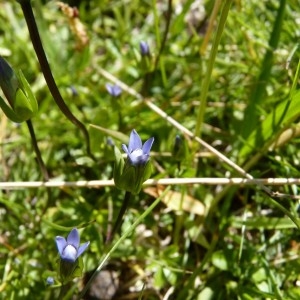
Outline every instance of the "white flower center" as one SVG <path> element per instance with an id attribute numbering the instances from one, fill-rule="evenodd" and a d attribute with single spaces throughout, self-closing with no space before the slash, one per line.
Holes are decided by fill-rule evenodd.
<path id="1" fill-rule="evenodd" d="M 131 155 L 132 159 L 135 159 L 142 155 L 143 155 L 143 150 L 141 149 L 134 149 L 136 150 L 132 151 Z"/>
<path id="2" fill-rule="evenodd" d="M 77 254 L 77 249 L 72 245 L 67 245 L 63 251 L 63 258 L 67 260 L 69 260 L 74 262 L 76 260 Z"/>

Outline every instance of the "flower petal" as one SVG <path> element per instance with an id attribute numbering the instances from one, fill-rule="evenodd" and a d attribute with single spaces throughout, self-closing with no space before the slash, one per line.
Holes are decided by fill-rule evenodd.
<path id="1" fill-rule="evenodd" d="M 91 242 L 87 242 L 83 244 L 79 247 L 77 254 L 77 258 L 86 250 L 90 243 Z"/>
<path id="2" fill-rule="evenodd" d="M 122 90 L 118 85 L 114 85 L 113 88 L 113 96 L 117 97 L 121 94 Z"/>
<path id="3" fill-rule="evenodd" d="M 137 149 L 141 149 L 142 147 L 142 142 L 140 137 L 136 131 L 136 130 L 133 129 L 130 135 L 129 144 L 128 148 L 129 152 L 131 152 Z"/>
<path id="4" fill-rule="evenodd" d="M 122 90 L 118 85 L 113 85 L 109 83 L 107 83 L 106 86 L 106 88 L 109 94 L 114 97 L 118 97 L 121 94 Z"/>
<path id="5" fill-rule="evenodd" d="M 142 154 L 142 150 L 140 150 L 140 155 L 136 155 L 136 152 L 139 150 L 135 150 L 135 151 L 128 155 L 128 159 L 129 159 L 131 165 L 136 166 L 141 166 L 146 164 L 149 159 L 149 155 L 147 154 Z"/>
<path id="6" fill-rule="evenodd" d="M 129 151 L 126 145 L 124 144 L 122 144 L 122 148 L 125 153 L 129 154 Z"/>
<path id="7" fill-rule="evenodd" d="M 149 155 L 152 145 L 154 141 L 154 137 L 153 137 L 149 139 L 144 143 L 144 144 L 142 148 L 144 154 L 145 154 Z"/>
<path id="8" fill-rule="evenodd" d="M 69 234 L 67 238 L 67 243 L 68 245 L 72 245 L 77 249 L 78 249 L 80 242 L 79 232 L 78 232 L 77 228 L 73 228 Z"/>
<path id="9" fill-rule="evenodd" d="M 147 42 L 143 41 L 141 41 L 140 44 L 140 51 L 142 55 L 149 55 L 150 53 L 149 46 Z"/>
<path id="10" fill-rule="evenodd" d="M 61 256 L 62 256 L 63 251 L 64 249 L 67 245 L 67 243 L 64 237 L 58 236 L 57 235 L 55 239 L 57 247 L 60 257 Z"/>
<path id="11" fill-rule="evenodd" d="M 109 83 L 108 83 L 105 85 L 107 90 L 110 95 L 113 95 L 113 85 Z"/>

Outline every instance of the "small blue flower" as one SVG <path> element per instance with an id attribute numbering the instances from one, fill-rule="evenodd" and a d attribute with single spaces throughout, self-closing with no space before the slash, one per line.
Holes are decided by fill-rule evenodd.
<path id="1" fill-rule="evenodd" d="M 140 51 L 142 56 L 146 56 L 150 55 L 150 51 L 148 43 L 144 41 L 141 41 L 140 44 Z"/>
<path id="2" fill-rule="evenodd" d="M 114 181 L 117 188 L 130 192 L 136 195 L 140 192 L 143 184 L 146 180 L 150 178 L 152 169 L 150 158 L 150 152 L 154 139 L 153 137 L 147 140 L 143 146 L 141 139 L 136 131 L 133 129 L 130 135 L 128 147 L 123 144 L 122 148 L 127 154 L 127 158 L 125 162 L 119 149 L 115 146 L 115 158 L 114 177 Z"/>
<path id="3" fill-rule="evenodd" d="M 130 135 L 129 143 L 128 147 L 124 144 L 122 145 L 122 149 L 127 153 L 130 164 L 134 166 L 143 165 L 145 165 L 148 161 L 150 157 L 150 152 L 152 145 L 154 141 L 154 138 L 152 137 L 146 141 L 143 145 L 140 137 L 136 131 L 134 130 L 133 129 Z"/>
<path id="4" fill-rule="evenodd" d="M 46 281 L 47 285 L 53 285 L 54 283 L 55 282 L 53 277 L 49 276 L 50 277 L 47 277 Z"/>
<path id="5" fill-rule="evenodd" d="M 77 229 L 78 228 L 73 228 L 69 234 L 67 238 L 67 241 L 64 237 L 58 236 L 56 238 L 56 243 L 59 254 L 62 260 L 67 262 L 74 263 L 81 254 L 86 250 L 89 245 L 90 241 L 85 243 L 80 246 L 80 240 L 79 233 Z"/>
<path id="6" fill-rule="evenodd" d="M 122 92 L 122 89 L 117 85 L 113 85 L 109 83 L 107 83 L 106 86 L 106 88 L 109 94 L 114 97 L 118 97 Z"/>

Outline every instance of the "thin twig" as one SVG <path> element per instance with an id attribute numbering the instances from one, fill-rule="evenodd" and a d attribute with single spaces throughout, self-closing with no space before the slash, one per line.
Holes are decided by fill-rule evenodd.
<path id="1" fill-rule="evenodd" d="M 194 184 L 211 185 L 243 186 L 248 185 L 246 186 L 265 185 L 272 186 L 295 185 L 300 185 L 300 178 L 260 178 L 256 179 L 236 178 L 166 178 L 162 179 L 148 179 L 143 186 L 175 185 L 190 185 Z M 97 188 L 109 186 L 114 186 L 114 180 L 100 180 L 86 181 L 82 180 L 73 182 L 63 181 L 49 181 L 45 182 L 41 181 L 15 182 L 0 182 L 0 189 L 13 189 L 36 188 L 62 188 L 66 187 L 81 188 Z M 273 197 L 280 198 L 288 197 L 294 199 L 300 199 L 300 196 L 295 195 L 283 194 L 277 192 L 272 195 Z"/>

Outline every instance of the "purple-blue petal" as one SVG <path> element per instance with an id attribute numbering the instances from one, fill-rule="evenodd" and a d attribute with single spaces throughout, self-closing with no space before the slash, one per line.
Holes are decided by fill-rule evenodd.
<path id="1" fill-rule="evenodd" d="M 137 149 L 142 149 L 142 142 L 140 137 L 136 131 L 136 130 L 133 129 L 130 135 L 129 144 L 128 148 L 129 152 L 131 152 Z"/>
<path id="2" fill-rule="evenodd" d="M 113 90 L 115 98 L 116 97 L 117 97 L 121 94 L 122 90 L 118 85 L 114 85 Z"/>
<path id="3" fill-rule="evenodd" d="M 128 157 L 131 164 L 131 165 L 136 166 L 141 165 L 145 165 L 149 159 L 149 155 L 145 154 L 137 156 L 135 155 L 129 154 Z"/>
<path id="4" fill-rule="evenodd" d="M 58 236 L 56 236 L 55 241 L 56 241 L 56 245 L 60 256 L 62 256 L 64 248 L 67 246 L 67 243 L 64 237 Z"/>
<path id="5" fill-rule="evenodd" d="M 80 242 L 79 232 L 78 232 L 77 228 L 73 228 L 69 234 L 67 238 L 67 243 L 68 245 L 72 245 L 77 249 L 78 249 Z"/>
<path id="6" fill-rule="evenodd" d="M 108 93 L 112 95 L 113 89 L 113 85 L 109 83 L 108 83 L 105 85 L 108 92 Z"/>
<path id="7" fill-rule="evenodd" d="M 114 97 L 118 97 L 121 94 L 122 90 L 118 85 L 113 85 L 109 83 L 106 84 L 106 88 L 108 92 L 108 93 Z"/>
<path id="8" fill-rule="evenodd" d="M 144 144 L 142 148 L 144 154 L 145 154 L 149 155 L 152 145 L 154 141 L 154 137 L 153 137 L 149 139 L 144 143 Z"/>
<path id="9" fill-rule="evenodd" d="M 91 242 L 87 242 L 83 244 L 79 247 L 77 254 L 77 258 L 86 250 L 90 243 Z"/>
<path id="10" fill-rule="evenodd" d="M 149 55 L 150 52 L 148 43 L 144 41 L 141 41 L 140 44 L 140 51 L 142 55 Z"/>
<path id="11" fill-rule="evenodd" d="M 124 144 L 122 144 L 122 148 L 125 153 L 129 154 L 129 151 L 126 145 Z"/>

